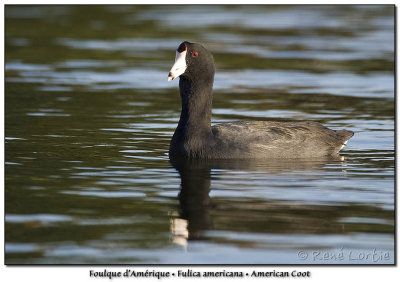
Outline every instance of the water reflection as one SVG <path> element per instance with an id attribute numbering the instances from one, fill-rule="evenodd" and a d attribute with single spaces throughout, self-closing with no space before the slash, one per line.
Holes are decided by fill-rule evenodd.
<path id="1" fill-rule="evenodd" d="M 251 173 L 255 171 L 262 172 L 268 179 L 268 175 L 295 172 L 307 174 L 311 171 L 316 170 L 323 170 L 328 163 L 337 165 L 337 171 L 345 173 L 343 168 L 345 164 L 344 157 L 339 156 L 314 159 L 277 159 L 271 160 L 267 159 L 221 160 L 172 160 L 171 163 L 179 173 L 181 181 L 181 189 L 178 197 L 180 204 L 180 212 L 179 217 L 174 218 L 171 222 L 171 231 L 174 237 L 173 242 L 185 246 L 187 245 L 186 240 L 207 240 L 207 235 L 203 232 L 213 229 L 213 222 L 211 213 L 212 207 L 212 201 L 210 197 L 211 181 L 212 178 L 218 178 L 218 174 L 223 174 L 225 170 L 247 172 Z M 291 233 L 290 229 L 283 228 L 278 226 L 273 232 L 278 233 L 284 230 L 284 233 Z M 315 218 L 313 215 L 310 219 L 304 218 L 303 221 L 315 222 Z M 213 170 L 220 171 L 215 174 L 210 173 Z M 293 218 L 298 218 L 298 214 L 292 214 Z M 287 209 L 286 205 L 282 205 L 282 209 Z M 309 228 L 319 228 L 316 226 L 309 226 Z M 302 232 L 308 232 L 306 227 Z M 310 206 L 309 209 L 316 209 Z M 258 222 L 263 225 L 263 221 Z"/>
<path id="2" fill-rule="evenodd" d="M 264 256 L 264 262 L 270 261 L 274 262 L 275 250 L 293 255 L 286 257 L 285 262 L 300 263 L 321 263 L 321 261 L 307 261 L 297 258 L 295 254 L 302 249 L 333 252 L 340 250 L 367 250 L 370 243 L 381 252 L 387 252 L 389 262 L 393 260 L 394 254 L 390 249 L 390 239 L 383 234 L 394 230 L 393 212 L 381 208 L 349 202 L 323 202 L 316 200 L 322 187 L 318 186 L 310 189 L 311 183 L 307 184 L 299 180 L 298 176 L 308 176 L 320 173 L 333 181 L 346 173 L 347 164 L 343 157 L 336 158 L 291 160 L 218 160 L 172 161 L 172 165 L 179 173 L 181 180 L 181 189 L 179 194 L 180 212 L 171 216 L 170 229 L 172 236 L 172 242 L 188 250 L 192 244 L 201 241 L 237 246 L 245 253 L 247 248 L 268 249 Z M 240 187 L 241 192 L 236 195 L 232 191 L 225 195 L 216 193 L 212 196 L 213 189 L 222 190 L 215 183 L 227 173 L 231 175 L 236 173 L 253 178 L 258 174 L 261 179 L 273 178 L 282 175 L 287 177 L 287 181 L 293 181 L 291 175 L 296 175 L 295 182 L 291 186 L 305 194 L 302 200 L 298 195 L 288 195 L 292 192 L 283 185 L 279 190 L 284 196 L 280 199 L 258 197 L 248 186 Z M 373 243 L 363 236 L 363 232 L 375 232 L 376 236 L 381 236 L 378 242 Z M 324 263 L 355 263 L 346 258 L 342 261 L 326 262 Z M 259 190 L 268 190 L 273 188 L 263 185 Z M 231 189 L 239 186 L 236 180 Z M 249 185 L 257 185 L 252 178 Z M 343 191 L 334 192 L 344 197 Z M 356 263 L 366 263 L 361 260 Z M 234 196 L 230 199 L 227 195 Z M 370 215 L 374 218 L 371 222 Z M 295 197 L 294 201 L 289 199 Z"/>
<path id="3" fill-rule="evenodd" d="M 181 180 L 181 189 L 179 195 L 179 199 L 181 210 L 180 217 L 187 221 L 187 239 L 190 240 L 202 239 L 203 231 L 210 229 L 212 226 L 211 215 L 210 217 L 211 201 L 209 195 L 211 180 L 211 169 L 207 163 L 186 161 L 188 162 L 177 162 L 173 163 L 174 167 L 178 170 Z"/>

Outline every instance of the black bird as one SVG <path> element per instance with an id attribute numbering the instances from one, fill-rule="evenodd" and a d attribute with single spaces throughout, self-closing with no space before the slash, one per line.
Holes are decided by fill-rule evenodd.
<path id="1" fill-rule="evenodd" d="M 312 158 L 326 156 L 337 156 L 339 152 L 353 135 L 353 131 L 343 130 L 332 130 L 316 122 L 309 121 L 295 122 L 255 121 L 241 121 L 218 124 L 211 127 L 212 92 L 215 70 L 213 55 L 201 44 L 184 41 L 177 49 L 175 62 L 169 73 L 168 82 L 180 76 L 179 86 L 182 105 L 180 120 L 171 141 L 169 152 L 170 159 L 234 159 L 275 158 Z"/>

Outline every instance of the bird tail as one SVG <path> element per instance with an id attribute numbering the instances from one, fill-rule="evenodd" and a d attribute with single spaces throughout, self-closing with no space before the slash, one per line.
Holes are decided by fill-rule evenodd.
<path id="1" fill-rule="evenodd" d="M 345 142 L 347 142 L 354 134 L 354 132 L 353 131 L 345 130 L 337 130 L 336 133 L 340 140 L 345 144 Z"/>

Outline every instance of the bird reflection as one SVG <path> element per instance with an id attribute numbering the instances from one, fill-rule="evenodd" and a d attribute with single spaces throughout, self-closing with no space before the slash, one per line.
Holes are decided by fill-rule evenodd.
<path id="1" fill-rule="evenodd" d="M 210 217 L 211 201 L 209 195 L 211 179 L 211 169 L 208 164 L 200 161 L 196 162 L 192 161 L 173 162 L 174 167 L 178 170 L 181 180 L 181 190 L 178 196 L 181 208 L 180 219 L 186 220 L 187 230 L 187 240 L 194 240 L 203 239 L 202 235 L 204 231 L 212 228 L 211 215 Z M 181 222 L 179 225 L 179 219 L 174 220 L 175 226 L 181 226 L 185 224 Z"/>
<path id="2" fill-rule="evenodd" d="M 293 171 L 298 171 L 321 170 L 329 162 L 343 162 L 344 158 L 339 156 L 320 159 L 284 159 L 262 160 L 253 159 L 239 160 L 171 160 L 171 164 L 179 173 L 181 180 L 181 189 L 178 196 L 180 204 L 180 213 L 171 220 L 171 232 L 173 236 L 173 242 L 183 246 L 187 246 L 187 241 L 194 240 L 206 240 L 205 231 L 213 229 L 213 225 L 211 213 L 212 207 L 212 202 L 209 195 L 211 184 L 211 172 L 214 168 L 222 171 L 218 173 L 223 173 L 223 170 L 254 171 L 261 171 L 267 174 L 275 174 Z M 213 178 L 218 177 L 218 174 L 213 173 Z"/>

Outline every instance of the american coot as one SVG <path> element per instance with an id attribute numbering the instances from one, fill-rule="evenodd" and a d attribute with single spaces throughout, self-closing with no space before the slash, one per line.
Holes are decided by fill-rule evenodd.
<path id="1" fill-rule="evenodd" d="M 219 124 L 211 127 L 212 88 L 214 79 L 215 67 L 212 54 L 200 44 L 185 41 L 177 48 L 175 62 L 169 73 L 168 82 L 180 76 L 179 86 L 182 105 L 180 120 L 171 141 L 169 153 L 170 159 L 208 159 L 292 158 L 305 158 L 327 156 L 335 156 L 344 146 L 354 133 L 347 130 L 331 130 L 316 122 L 307 121 L 303 122 L 248 121 L 242 121 Z"/>

